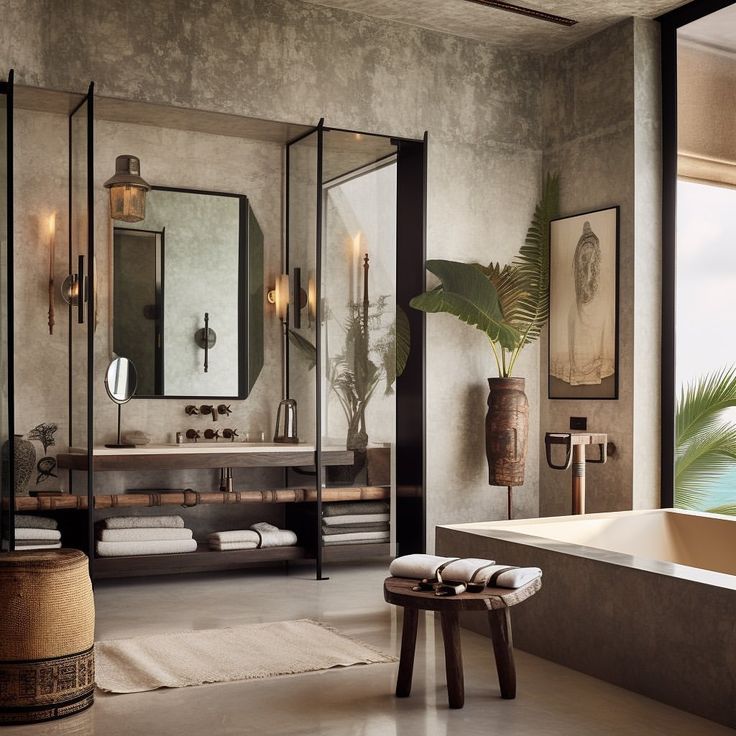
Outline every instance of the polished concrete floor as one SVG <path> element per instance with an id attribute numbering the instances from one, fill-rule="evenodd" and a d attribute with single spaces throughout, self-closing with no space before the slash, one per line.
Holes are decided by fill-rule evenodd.
<path id="1" fill-rule="evenodd" d="M 467 736 L 496 734 L 507 736 L 599 736 L 646 735 L 689 736 L 731 734 L 731 730 L 530 655 L 517 651 L 519 693 L 515 701 L 500 700 L 489 640 L 470 632 L 463 632 L 466 693 L 465 709 L 452 711 L 447 708 L 440 630 L 429 616 L 420 628 L 412 697 L 398 700 L 392 695 L 397 664 L 366 665 L 296 676 L 123 695 L 99 695 L 92 710 L 47 725 L 4 728 L 2 735 L 53 736 L 192 736 L 321 734 L 339 736 Z M 394 609 L 383 602 L 381 589 L 386 565 L 330 566 L 330 581 L 314 582 L 308 568 L 294 568 L 288 576 L 281 571 L 170 577 L 101 583 L 96 590 L 98 640 L 180 630 L 224 627 L 243 623 L 308 617 L 324 621 L 348 634 L 398 655 L 401 622 Z"/>

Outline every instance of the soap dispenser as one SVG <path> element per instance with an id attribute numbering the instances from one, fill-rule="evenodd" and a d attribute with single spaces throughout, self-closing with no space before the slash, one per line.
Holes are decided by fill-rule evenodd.
<path id="1" fill-rule="evenodd" d="M 279 404 L 277 413 L 275 434 L 273 439 L 274 443 L 285 443 L 296 444 L 299 442 L 297 432 L 297 402 L 293 399 L 284 399 Z"/>

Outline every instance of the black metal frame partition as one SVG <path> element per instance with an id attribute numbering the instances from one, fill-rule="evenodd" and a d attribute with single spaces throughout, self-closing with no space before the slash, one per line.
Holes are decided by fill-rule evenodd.
<path id="1" fill-rule="evenodd" d="M 86 118 L 86 163 L 84 197 L 84 208 L 86 212 L 87 234 L 86 267 L 84 263 L 84 256 L 80 254 L 78 258 L 78 270 L 79 284 L 77 296 L 77 316 L 74 315 L 74 304 L 69 303 L 69 327 L 68 342 L 69 366 L 68 405 L 70 446 L 73 438 L 74 398 L 73 384 L 74 372 L 73 330 L 86 321 L 86 443 L 87 469 L 84 473 L 88 508 L 86 519 L 85 539 L 91 576 L 94 565 L 94 467 L 93 459 L 94 439 L 94 345 L 96 316 L 94 222 L 94 82 L 91 82 L 86 95 L 69 115 L 69 216 L 68 253 L 70 274 L 74 269 L 73 258 L 74 248 L 73 215 L 75 207 L 74 157 L 75 153 L 73 129 L 74 116 L 82 111 Z M 75 474 L 80 471 L 70 470 L 70 490 L 74 491 Z"/>
<path id="2" fill-rule="evenodd" d="M 13 208 L 14 204 L 13 175 L 13 108 L 14 70 L 10 69 L 7 81 L 0 81 L 0 93 L 6 97 L 6 146 L 2 153 L 6 158 L 6 283 L 7 287 L 6 302 L 6 317 L 7 353 L 5 357 L 7 369 L 7 390 L 8 450 L 6 483 L 8 488 L 3 489 L 7 495 L 7 508 L 2 508 L 4 499 L 0 496 L 0 548 L 13 550 L 15 543 L 15 501 L 14 414 L 14 257 L 14 227 Z"/>
<path id="3" fill-rule="evenodd" d="M 397 150 L 397 247 L 396 260 L 397 284 L 397 305 L 402 308 L 409 318 L 412 348 L 404 373 L 397 379 L 396 402 L 396 487 L 408 486 L 420 491 L 408 497 L 397 496 L 395 525 L 397 542 L 401 554 L 424 552 L 425 546 L 426 512 L 425 495 L 426 462 L 425 451 L 426 442 L 425 315 L 409 307 L 409 300 L 425 289 L 426 229 L 426 183 L 428 135 L 420 139 L 390 137 Z M 324 475 L 322 436 L 322 381 L 323 369 L 321 332 L 322 316 L 322 284 L 323 170 L 324 134 L 335 131 L 365 136 L 383 135 L 326 127 L 322 118 L 315 128 L 286 143 L 285 237 L 284 270 L 291 275 L 292 267 L 290 249 L 290 177 L 293 146 L 312 136 L 316 136 L 316 189 L 314 241 L 315 281 L 315 416 L 316 566 L 316 578 L 323 581 L 323 546 L 321 537 L 322 495 Z M 285 372 L 284 389 L 286 395 L 290 397 L 289 366 L 289 342 L 284 335 Z"/>
<path id="4" fill-rule="evenodd" d="M 674 505 L 674 487 L 676 388 L 675 372 L 676 368 L 676 244 L 678 125 L 677 100 L 677 37 L 678 29 L 694 21 L 734 4 L 734 0 L 697 0 L 659 17 L 661 33 L 662 132 L 663 178 L 662 199 L 663 203 L 662 220 L 662 308 L 661 363 L 661 507 L 668 508 Z"/>

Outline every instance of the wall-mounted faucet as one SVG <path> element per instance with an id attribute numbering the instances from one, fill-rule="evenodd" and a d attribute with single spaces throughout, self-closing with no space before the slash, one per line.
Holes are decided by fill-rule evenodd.
<path id="1" fill-rule="evenodd" d="M 194 440 L 192 441 L 197 442 L 199 438 L 200 440 L 200 432 L 194 429 L 189 429 L 186 431 L 186 435 L 187 439 Z"/>
<path id="2" fill-rule="evenodd" d="M 196 415 L 200 414 L 198 408 L 194 405 L 187 405 L 185 408 L 185 413 L 190 416 Z"/>
<path id="3" fill-rule="evenodd" d="M 220 437 L 220 433 L 219 429 L 206 429 L 204 432 L 204 437 L 209 440 L 214 439 L 216 442 Z"/>
<path id="4" fill-rule="evenodd" d="M 228 416 L 233 412 L 230 405 L 221 404 L 217 406 L 217 411 L 220 416 Z"/>
<path id="5" fill-rule="evenodd" d="M 225 428 L 222 432 L 222 436 L 227 439 L 231 439 L 231 443 L 238 435 L 237 429 Z"/>
<path id="6" fill-rule="evenodd" d="M 203 415 L 211 415 L 214 423 L 218 420 L 218 410 L 215 406 L 211 405 L 200 405 L 200 413 Z"/>

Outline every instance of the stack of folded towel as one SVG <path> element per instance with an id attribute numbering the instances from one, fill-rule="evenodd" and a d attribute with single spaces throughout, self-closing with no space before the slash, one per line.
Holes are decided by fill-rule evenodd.
<path id="1" fill-rule="evenodd" d="M 453 592 L 478 591 L 488 587 L 518 588 L 543 575 L 539 567 L 518 567 L 498 564 L 493 560 L 477 558 L 456 558 L 422 554 L 413 554 L 395 558 L 391 564 L 388 572 L 393 576 L 419 580 L 429 589 L 441 590 L 443 586 L 464 588 Z"/>
<path id="2" fill-rule="evenodd" d="M 15 550 L 56 549 L 61 548 L 61 534 L 58 529 L 58 525 L 55 519 L 40 516 L 15 514 Z"/>
<path id="3" fill-rule="evenodd" d="M 323 505 L 322 532 L 322 539 L 325 546 L 348 544 L 385 543 L 389 541 L 389 532 L 390 508 L 388 502 L 358 501 L 360 502 L 347 502 L 327 503 Z"/>
<path id="4" fill-rule="evenodd" d="M 266 522 L 260 522 L 250 526 L 247 530 L 235 530 L 215 532 L 208 536 L 210 548 L 216 551 L 241 550 L 262 548 L 295 546 L 297 542 L 297 536 L 293 531 L 280 529 L 273 525 Z"/>
<path id="5" fill-rule="evenodd" d="M 184 527 L 184 519 L 179 516 L 145 516 L 125 517 L 119 516 L 107 518 L 97 523 L 97 533 L 96 552 L 98 556 L 103 557 L 167 554 L 194 552 L 198 543 L 193 538 L 192 530 Z"/>

